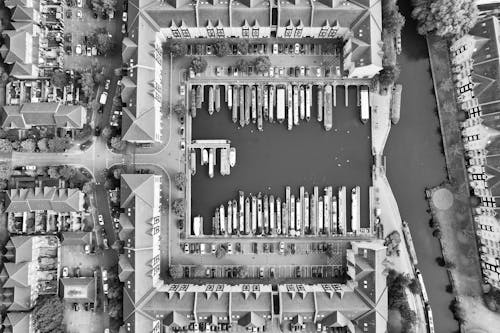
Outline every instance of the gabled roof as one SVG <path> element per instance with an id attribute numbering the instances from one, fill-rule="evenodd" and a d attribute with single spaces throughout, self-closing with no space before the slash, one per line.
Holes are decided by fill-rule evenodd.
<path id="1" fill-rule="evenodd" d="M 167 315 L 163 321 L 163 324 L 169 327 L 173 327 L 178 328 L 186 327 L 189 325 L 189 321 L 187 319 L 185 315 L 181 314 L 176 311 L 174 311 Z"/>
<path id="2" fill-rule="evenodd" d="M 4 266 L 9 276 L 8 280 L 7 280 L 3 286 L 4 288 L 23 287 L 30 287 L 29 278 L 29 272 L 30 262 L 19 263 L 21 264 L 9 263 L 4 263 Z"/>
<path id="3" fill-rule="evenodd" d="M 40 210 L 52 210 L 58 212 L 62 212 L 66 213 L 71 212 L 77 212 L 82 210 L 84 198 L 83 192 L 78 189 L 72 188 L 61 188 L 47 187 L 39 188 L 31 188 L 11 189 L 7 191 L 6 204 L 6 212 L 26 212 Z"/>
<path id="4" fill-rule="evenodd" d="M 238 320 L 238 325 L 242 326 L 246 328 L 261 328 L 266 325 L 266 320 L 259 315 L 254 312 L 249 312 Z"/>
<path id="5" fill-rule="evenodd" d="M 11 240 L 15 248 L 15 263 L 20 263 L 25 262 L 32 261 L 33 243 L 33 237 L 27 236 L 12 236 Z"/>
<path id="6" fill-rule="evenodd" d="M 12 333 L 26 333 L 30 332 L 30 318 L 31 314 L 27 312 L 8 312 L 5 320 L 4 323 L 5 326 L 7 321 L 8 322 L 12 329 Z"/>
<path id="7" fill-rule="evenodd" d="M 21 105 L 11 105 L 3 106 L 0 110 L 1 127 L 6 128 L 31 128 L 31 126 L 55 126 L 63 128 L 82 128 L 84 124 L 86 112 L 85 108 L 80 105 L 66 105 L 58 103 L 26 103 Z"/>
<path id="8" fill-rule="evenodd" d="M 34 9 L 23 6 L 16 6 L 11 16 L 11 20 L 16 21 L 24 21 L 33 22 L 34 16 Z"/>
<path id="9" fill-rule="evenodd" d="M 79 231 L 75 232 L 63 232 L 62 235 L 62 244 L 71 246 L 72 245 L 79 245 L 90 244 L 91 242 L 92 233 L 90 232 L 82 232 Z"/>
<path id="10" fill-rule="evenodd" d="M 66 278 L 60 279 L 61 287 L 60 292 L 63 299 L 68 302 L 85 302 L 94 303 L 96 299 L 96 279 L 88 277 L 83 278 Z"/>

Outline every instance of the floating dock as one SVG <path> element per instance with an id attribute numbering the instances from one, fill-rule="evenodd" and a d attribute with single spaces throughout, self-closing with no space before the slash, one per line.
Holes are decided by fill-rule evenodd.
<path id="1" fill-rule="evenodd" d="M 351 231 L 355 233 L 359 231 L 360 227 L 360 187 L 356 185 L 351 191 Z"/>
<path id="2" fill-rule="evenodd" d="M 220 150 L 220 171 L 221 175 L 225 176 L 230 174 L 229 152 L 229 149 L 225 148 Z"/>
<path id="3" fill-rule="evenodd" d="M 240 118 L 239 123 L 241 127 L 244 127 L 246 123 L 246 110 L 248 101 L 246 101 L 246 94 L 245 92 L 246 90 L 244 86 L 239 87 L 239 108 Z"/>
<path id="4" fill-rule="evenodd" d="M 332 99 L 332 86 L 328 84 L 325 88 L 325 92 L 324 94 L 325 98 L 324 115 L 324 129 L 328 131 L 332 129 Z"/>
<path id="5" fill-rule="evenodd" d="M 282 214 L 281 199 L 278 197 L 276 200 L 276 228 L 277 234 L 281 235 L 282 233 Z"/>
<path id="6" fill-rule="evenodd" d="M 318 122 L 321 122 L 323 118 L 324 106 L 323 86 L 318 86 L 318 95 L 317 99 L 318 105 L 318 111 L 317 118 Z"/>
<path id="7" fill-rule="evenodd" d="M 346 205 L 346 187 L 342 185 L 339 189 L 338 196 L 338 209 L 339 229 L 339 233 L 343 235 L 346 233 Z"/>

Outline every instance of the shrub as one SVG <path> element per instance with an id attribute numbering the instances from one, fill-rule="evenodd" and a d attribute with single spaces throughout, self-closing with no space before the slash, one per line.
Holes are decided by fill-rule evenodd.
<path id="1" fill-rule="evenodd" d="M 392 84 L 399 78 L 400 70 L 399 65 L 394 65 L 396 66 L 384 66 L 382 70 L 379 72 L 378 76 L 380 84 L 385 85 L 383 86 L 388 86 Z"/>
<path id="2" fill-rule="evenodd" d="M 248 54 L 249 44 L 248 40 L 244 39 L 240 39 L 236 44 L 237 50 L 240 54 L 244 55 Z"/>
<path id="3" fill-rule="evenodd" d="M 57 296 L 40 296 L 37 301 L 37 303 L 33 311 L 33 323 L 36 330 L 41 333 L 47 333 L 58 332 L 57 329 L 59 329 L 63 323 L 64 313 L 64 306 L 59 297 Z"/>
<path id="4" fill-rule="evenodd" d="M 269 71 L 271 64 L 270 58 L 267 56 L 260 56 L 255 60 L 254 64 L 256 72 L 261 74 Z"/>
<path id="5" fill-rule="evenodd" d="M 194 70 L 195 73 L 204 73 L 208 65 L 207 61 L 204 58 L 200 57 L 196 57 L 192 59 L 190 67 Z"/>
<path id="6" fill-rule="evenodd" d="M 420 283 L 418 279 L 414 278 L 413 278 L 409 284 L 408 287 L 411 292 L 416 295 L 419 295 L 421 292 L 422 291 Z"/>
<path id="7" fill-rule="evenodd" d="M 170 53 L 172 57 L 177 57 L 184 56 L 188 53 L 187 52 L 188 47 L 187 47 L 186 43 L 176 40 L 175 41 L 171 41 L 171 42 L 166 44 L 166 48 L 165 46 L 166 52 Z"/>
<path id="8" fill-rule="evenodd" d="M 434 237 L 440 239 L 442 237 L 442 233 L 440 229 L 435 229 L 432 234 L 433 236 Z"/>
<path id="9" fill-rule="evenodd" d="M 174 266 L 169 266 L 168 271 L 169 274 L 171 278 L 175 279 L 182 278 L 183 276 L 183 269 L 181 265 L 172 265 Z"/>
<path id="10" fill-rule="evenodd" d="M 172 204 L 172 209 L 174 213 L 175 214 L 180 217 L 184 217 L 185 213 L 185 203 L 184 199 L 176 199 Z"/>
<path id="11" fill-rule="evenodd" d="M 183 191 L 185 187 L 186 177 L 184 172 L 180 172 L 174 175 L 174 183 L 177 189 L 178 189 L 181 191 Z"/>
<path id="12" fill-rule="evenodd" d="M 219 57 L 223 57 L 229 55 L 231 52 L 231 48 L 230 44 L 226 41 L 225 40 L 221 40 L 219 41 L 218 41 L 213 45 L 215 50 L 215 54 Z"/>

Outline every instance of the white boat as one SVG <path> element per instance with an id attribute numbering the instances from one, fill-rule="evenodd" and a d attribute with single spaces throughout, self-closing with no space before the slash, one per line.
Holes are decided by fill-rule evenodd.
<path id="1" fill-rule="evenodd" d="M 207 149 L 202 149 L 201 160 L 201 165 L 203 165 L 207 164 L 209 159 L 209 155 Z"/>
<path id="2" fill-rule="evenodd" d="M 203 221 L 203 217 L 199 216 L 195 216 L 193 219 L 192 228 L 192 234 L 196 236 L 198 236 L 202 234 Z"/>
<path id="3" fill-rule="evenodd" d="M 211 116 L 214 112 L 215 107 L 214 104 L 215 104 L 214 97 L 214 91 L 213 86 L 209 86 L 208 91 L 208 112 Z"/>
<path id="4" fill-rule="evenodd" d="M 233 90 L 231 85 L 230 84 L 227 88 L 226 96 L 226 100 L 227 102 L 228 108 L 232 108 L 233 104 Z"/>
<path id="5" fill-rule="evenodd" d="M 337 234 L 339 232 L 338 223 L 337 204 L 337 200 L 336 196 L 333 196 L 332 199 L 332 223 L 333 227 L 332 232 L 333 233 Z"/>
<path id="6" fill-rule="evenodd" d="M 339 189 L 338 194 L 338 199 L 337 197 L 338 203 L 338 233 L 344 235 L 346 232 L 346 187 L 342 185 Z"/>
<path id="7" fill-rule="evenodd" d="M 263 230 L 263 206 L 261 194 L 259 192 L 257 199 L 257 232 L 258 234 L 262 234 Z"/>
<path id="8" fill-rule="evenodd" d="M 301 85 L 299 93 L 300 105 L 300 120 L 304 120 L 305 118 L 305 87 Z"/>
<path id="9" fill-rule="evenodd" d="M 272 194 L 269 198 L 269 209 L 270 233 L 272 234 L 274 233 L 276 228 L 275 219 L 275 204 L 274 197 Z"/>
<path id="10" fill-rule="evenodd" d="M 351 231 L 354 232 L 358 232 L 360 227 L 360 188 L 361 187 L 357 186 L 352 189 L 351 194 Z"/>
<path id="11" fill-rule="evenodd" d="M 190 156 L 190 164 L 191 174 L 194 175 L 196 174 L 196 153 L 195 149 L 191 149 Z"/>
<path id="12" fill-rule="evenodd" d="M 324 229 L 323 214 L 324 210 L 324 206 L 323 197 L 320 197 L 318 203 L 318 232 L 322 232 Z"/>
<path id="13" fill-rule="evenodd" d="M 306 121 L 309 121 L 311 117 L 311 113 L 312 97 L 312 89 L 311 85 L 308 85 L 306 88 Z"/>
<path id="14" fill-rule="evenodd" d="M 296 206 L 295 205 L 295 197 L 296 196 L 292 195 L 290 197 L 290 219 L 289 226 L 290 234 L 295 234 L 296 225 L 295 210 Z"/>
<path id="15" fill-rule="evenodd" d="M 323 111 L 324 105 L 323 86 L 318 86 L 318 98 L 317 96 L 318 110 L 317 119 L 320 123 L 321 122 L 323 118 L 323 114 L 324 110 Z"/>
<path id="16" fill-rule="evenodd" d="M 272 85 L 269 86 L 265 89 L 268 90 L 268 104 L 269 116 L 269 120 L 272 124 L 274 121 L 274 86 Z"/>
<path id="17" fill-rule="evenodd" d="M 255 235 L 257 230 L 257 198 L 254 196 L 252 196 L 252 212 L 251 231 L 254 236 Z"/>
<path id="18" fill-rule="evenodd" d="M 246 113 L 247 103 L 246 98 L 245 89 L 244 85 L 239 87 L 239 92 L 238 96 L 239 100 L 239 112 L 240 116 L 239 123 L 241 127 L 245 127 Z M 236 100 L 235 103 L 237 103 Z"/>
<path id="19" fill-rule="evenodd" d="M 331 201 L 327 190 L 325 187 L 324 192 L 323 203 L 324 207 L 323 222 L 324 220 L 322 233 L 327 234 L 329 233 L 330 223 L 330 209 Z"/>
<path id="20" fill-rule="evenodd" d="M 299 96 L 299 91 L 298 86 L 295 85 L 293 88 L 293 123 L 296 127 L 298 125 L 299 121 L 299 107 L 300 103 Z"/>
<path id="21" fill-rule="evenodd" d="M 232 226 L 230 227 L 228 225 L 228 228 L 231 228 L 233 229 L 232 233 L 235 234 L 239 233 L 238 232 L 239 216 L 238 209 L 238 205 L 236 200 L 233 200 L 232 203 L 233 210 L 232 213 Z"/>
<path id="22" fill-rule="evenodd" d="M 212 147 L 209 151 L 208 161 L 209 167 L 209 177 L 212 178 L 213 178 L 214 174 L 215 156 L 215 149 L 213 148 Z"/>
<path id="23" fill-rule="evenodd" d="M 269 232 L 270 227 L 269 224 L 269 206 L 268 197 L 269 196 L 265 195 L 263 200 L 263 215 L 264 217 L 263 222 L 263 226 L 264 234 L 268 234 Z"/>
<path id="24" fill-rule="evenodd" d="M 281 203 L 281 199 L 278 197 L 276 200 L 276 231 L 278 235 L 280 235 L 282 231 L 282 219 L 281 208 L 282 210 Z"/>
<path id="25" fill-rule="evenodd" d="M 223 235 L 227 234 L 226 233 L 225 209 L 223 205 L 220 205 L 219 209 L 220 217 L 220 233 Z"/>
<path id="26" fill-rule="evenodd" d="M 245 210 L 244 223 L 240 223 L 240 235 L 247 234 L 249 234 L 251 229 L 250 225 L 251 221 L 251 206 L 249 197 L 248 196 L 245 200 Z"/>
<path id="27" fill-rule="evenodd" d="M 231 147 L 229 151 L 229 163 L 231 167 L 234 167 L 236 162 L 236 149 L 235 147 Z"/>
<path id="28" fill-rule="evenodd" d="M 233 208 L 232 201 L 228 201 L 228 205 L 227 224 L 227 231 L 228 235 L 231 235 L 232 233 L 233 215 Z M 236 206 L 235 209 L 237 208 Z"/>
<path id="29" fill-rule="evenodd" d="M 301 202 L 299 198 L 297 198 L 296 203 L 296 222 L 295 227 L 297 237 L 300 233 L 302 228 L 302 206 Z"/>

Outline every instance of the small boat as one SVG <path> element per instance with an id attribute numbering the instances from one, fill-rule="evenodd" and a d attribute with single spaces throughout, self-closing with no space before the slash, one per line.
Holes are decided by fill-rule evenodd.
<path id="1" fill-rule="evenodd" d="M 255 123 L 257 119 L 257 90 L 255 86 L 251 87 L 251 108 L 252 122 Z"/>
<path id="2" fill-rule="evenodd" d="M 232 205 L 233 210 L 232 213 L 232 224 L 231 228 L 233 229 L 232 232 L 233 234 L 237 234 L 238 232 L 239 217 L 237 201 L 234 199 L 233 198 Z"/>
<path id="3" fill-rule="evenodd" d="M 263 105 L 263 109 L 264 117 L 267 121 L 267 118 L 271 123 L 272 121 L 272 116 L 269 112 L 269 94 L 268 87 L 266 86 L 264 86 L 263 91 L 264 100 Z"/>
<path id="4" fill-rule="evenodd" d="M 308 85 L 306 88 L 306 121 L 309 121 L 311 117 L 311 112 L 312 94 L 312 89 L 311 85 Z"/>
<path id="5" fill-rule="evenodd" d="M 300 103 L 299 96 L 299 87 L 295 85 L 293 88 L 293 123 L 296 127 L 299 123 L 299 107 Z"/>
<path id="6" fill-rule="evenodd" d="M 241 223 L 241 219 L 240 222 L 240 234 L 247 234 L 249 233 L 251 228 L 250 226 L 251 218 L 250 199 L 248 196 L 245 200 L 245 209 L 244 223 Z"/>
<path id="7" fill-rule="evenodd" d="M 196 90 L 193 88 L 192 88 L 190 93 L 191 107 L 191 115 L 194 119 L 196 116 Z"/>
<path id="8" fill-rule="evenodd" d="M 305 118 L 305 87 L 301 85 L 299 93 L 300 105 L 300 120 L 304 120 Z"/>
<path id="9" fill-rule="evenodd" d="M 220 87 L 218 84 L 215 88 L 215 111 L 218 112 L 219 112 L 221 107 L 220 94 Z"/>
<path id="10" fill-rule="evenodd" d="M 236 149 L 235 147 L 231 147 L 229 151 L 229 163 L 231 167 L 234 167 L 236 162 Z"/>
<path id="11" fill-rule="evenodd" d="M 322 122 L 323 117 L 324 99 L 323 92 L 323 88 L 322 86 L 318 86 L 318 95 L 317 99 L 318 109 L 317 120 L 320 122 Z"/>
<path id="12" fill-rule="evenodd" d="M 202 149 L 202 152 L 201 165 L 203 165 L 207 164 L 209 159 L 209 155 L 207 149 Z"/>
<path id="13" fill-rule="evenodd" d="M 247 126 L 250 122 L 250 113 L 251 115 L 250 108 L 252 103 L 251 102 L 251 94 L 252 96 L 251 87 L 249 86 L 245 86 L 245 94 L 244 101 L 245 107 L 244 112 L 245 118 L 244 116 L 245 123 Z"/>
<path id="14" fill-rule="evenodd" d="M 211 116 L 214 112 L 214 90 L 212 86 L 211 85 L 208 89 L 208 112 Z"/>
<path id="15" fill-rule="evenodd" d="M 190 154 L 190 164 L 191 174 L 194 175 L 196 174 L 196 151 L 193 149 L 191 149 Z"/>
<path id="16" fill-rule="evenodd" d="M 232 233 L 233 215 L 233 208 L 232 201 L 228 201 L 228 205 L 227 220 L 227 231 L 228 235 L 231 235 Z M 236 210 L 236 207 L 235 208 Z"/>
<path id="17" fill-rule="evenodd" d="M 230 98 L 229 97 L 227 98 L 232 100 L 232 119 L 233 123 L 236 123 L 238 118 L 238 108 L 239 104 L 238 99 L 238 94 L 239 90 L 238 87 L 234 87 L 234 89 L 233 90 L 231 85 L 229 88 L 232 89 L 232 93 L 232 94 Z"/>
<path id="18" fill-rule="evenodd" d="M 227 88 L 226 95 L 226 100 L 228 107 L 228 108 L 232 108 L 233 102 L 233 92 L 232 87 L 230 84 Z"/>

